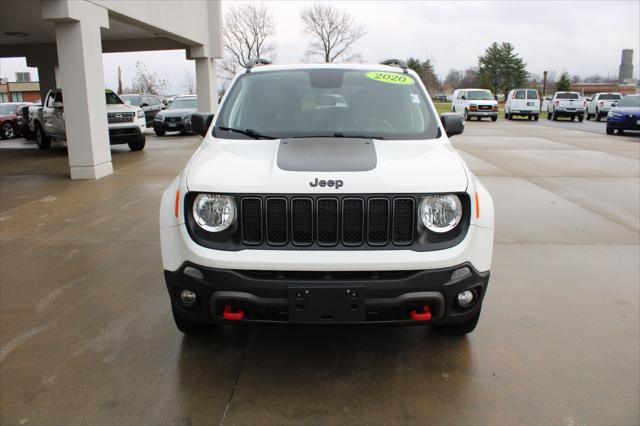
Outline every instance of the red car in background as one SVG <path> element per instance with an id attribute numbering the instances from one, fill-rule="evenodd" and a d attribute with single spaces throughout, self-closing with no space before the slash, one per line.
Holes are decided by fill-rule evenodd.
<path id="1" fill-rule="evenodd" d="M 20 108 L 28 103 L 20 102 L 13 102 L 11 103 L 0 103 L 0 137 L 3 139 L 8 139 L 20 136 L 21 132 L 21 128 L 18 124 L 18 116 Z"/>

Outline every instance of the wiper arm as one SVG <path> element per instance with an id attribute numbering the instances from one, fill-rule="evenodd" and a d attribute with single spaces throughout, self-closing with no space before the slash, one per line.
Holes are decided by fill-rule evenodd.
<path id="1" fill-rule="evenodd" d="M 252 129 L 246 129 L 244 130 L 227 127 L 221 126 L 216 127 L 221 130 L 226 131 L 242 134 L 251 137 L 255 139 L 277 139 L 277 138 L 267 135 L 258 132 Z"/>
<path id="2" fill-rule="evenodd" d="M 361 135 L 357 135 L 345 134 L 341 132 L 337 132 L 332 135 L 325 135 L 327 134 L 319 135 L 310 135 L 296 136 L 290 137 L 287 139 L 304 138 L 343 138 L 366 139 L 385 139 L 381 136 Z"/>

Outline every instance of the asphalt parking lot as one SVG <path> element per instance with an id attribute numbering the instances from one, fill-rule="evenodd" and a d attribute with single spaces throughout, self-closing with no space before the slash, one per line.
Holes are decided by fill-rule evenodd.
<path id="1" fill-rule="evenodd" d="M 371 327 L 287 327 L 223 328 L 209 336 L 185 337 L 175 329 L 163 280 L 157 227 L 159 196 L 199 145 L 199 138 L 191 136 L 148 137 L 146 151 L 131 153 L 124 147 L 113 147 L 114 175 L 95 181 L 69 181 L 64 148 L 41 152 L 21 140 L 0 143 L 0 424 L 447 424 L 640 424 L 640 138 L 579 131 L 577 122 L 555 127 L 543 124 L 500 121 L 468 122 L 465 134 L 454 138 L 454 145 L 492 193 L 496 209 L 496 239 L 492 276 L 478 329 L 466 338 L 442 337 L 425 328 Z"/>

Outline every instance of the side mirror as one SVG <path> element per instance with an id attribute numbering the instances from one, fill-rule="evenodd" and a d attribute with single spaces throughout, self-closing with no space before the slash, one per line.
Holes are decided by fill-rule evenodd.
<path id="1" fill-rule="evenodd" d="M 212 122 L 215 114 L 208 112 L 205 113 L 193 113 L 191 117 L 191 123 L 192 131 L 197 134 L 205 137 Z"/>
<path id="2" fill-rule="evenodd" d="M 440 117 L 444 128 L 447 135 L 449 137 L 463 133 L 464 129 L 464 119 L 463 115 L 456 113 L 445 113 Z"/>
<path id="3" fill-rule="evenodd" d="M 615 102 L 611 104 L 611 108 L 616 107 L 618 104 L 618 102 Z"/>
<path id="4" fill-rule="evenodd" d="M 147 103 L 141 103 L 140 107 L 147 107 L 150 105 Z"/>
<path id="5" fill-rule="evenodd" d="M 59 102 L 54 102 L 53 104 L 53 108 L 63 108 L 63 102 L 61 102 L 57 101 Z"/>
<path id="6" fill-rule="evenodd" d="M 466 96 L 461 96 L 462 101 L 463 100 L 466 100 L 467 99 Z"/>

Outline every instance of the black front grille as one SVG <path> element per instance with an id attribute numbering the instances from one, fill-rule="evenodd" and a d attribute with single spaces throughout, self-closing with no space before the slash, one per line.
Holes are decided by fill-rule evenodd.
<path id="1" fill-rule="evenodd" d="M 385 196 L 373 196 L 368 198 L 352 197 L 326 197 L 322 196 L 300 197 L 271 196 L 267 197 L 255 196 L 245 196 L 239 198 L 240 231 L 242 244 L 249 246 L 253 245 L 311 247 L 358 247 L 363 246 L 374 247 L 411 245 L 414 241 L 414 232 L 417 219 L 415 198 L 406 196 L 389 197 Z"/>
<path id="2" fill-rule="evenodd" d="M 316 194 L 227 194 L 235 199 L 238 210 L 238 221 L 226 231 L 216 233 L 208 232 L 198 226 L 192 214 L 192 206 L 198 192 L 190 192 L 185 195 L 184 210 L 188 232 L 195 242 L 207 248 L 233 251 L 247 249 L 290 250 L 388 250 L 392 249 L 420 251 L 440 250 L 452 247 L 463 240 L 469 227 L 471 204 L 469 196 L 465 193 L 458 193 L 463 206 L 463 214 L 460 225 L 447 233 L 434 233 L 427 230 L 418 219 L 420 202 L 426 194 L 373 194 L 369 195 L 341 194 L 332 195 Z"/>
<path id="3" fill-rule="evenodd" d="M 480 110 L 492 110 L 493 108 L 493 106 L 489 105 L 479 105 L 478 108 Z"/>
<path id="4" fill-rule="evenodd" d="M 134 117 L 134 113 L 132 112 L 122 112 L 122 113 L 111 112 L 107 114 L 108 122 L 109 124 L 122 123 L 128 123 L 133 122 Z"/>

